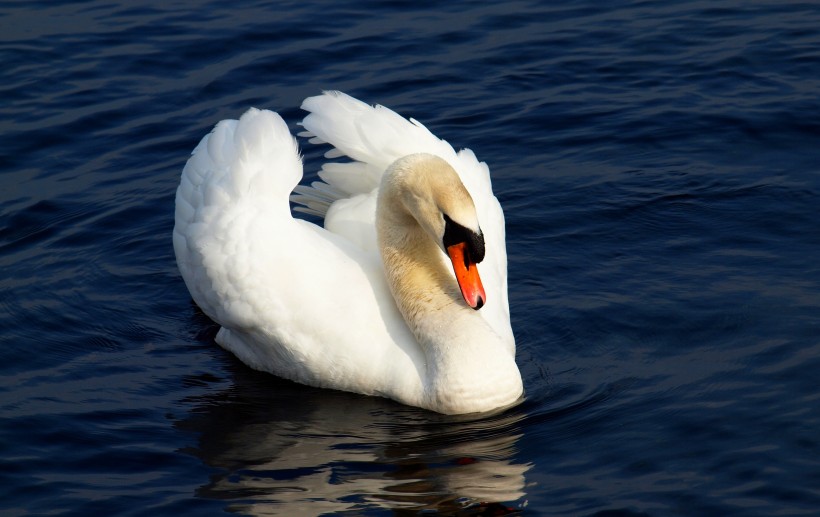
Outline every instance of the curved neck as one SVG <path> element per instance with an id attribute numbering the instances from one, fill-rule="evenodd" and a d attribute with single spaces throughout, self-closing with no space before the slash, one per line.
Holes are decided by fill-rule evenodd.
<path id="1" fill-rule="evenodd" d="M 448 413 L 479 412 L 516 402 L 522 390 L 520 374 L 514 360 L 503 341 L 478 313 L 465 304 L 442 252 L 431 238 L 397 200 L 391 200 L 389 194 L 380 197 L 377 212 L 379 245 L 389 286 L 399 309 L 422 349 L 426 360 L 425 405 L 437 411 Z"/>
<path id="2" fill-rule="evenodd" d="M 453 318 L 483 321 L 474 311 L 465 305 L 454 278 L 448 268 L 441 251 L 417 224 L 407 227 L 394 226 L 388 235 L 379 235 L 379 241 L 385 272 L 395 301 L 406 322 L 421 344 L 426 346 L 433 344 L 428 342 L 431 335 L 441 334 L 449 329 Z"/>

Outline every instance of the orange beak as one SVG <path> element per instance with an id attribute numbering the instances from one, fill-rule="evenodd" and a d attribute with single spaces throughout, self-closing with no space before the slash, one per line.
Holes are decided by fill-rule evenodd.
<path id="1" fill-rule="evenodd" d="M 477 265 L 471 258 L 467 248 L 466 243 L 458 243 L 447 248 L 448 254 L 452 263 L 456 278 L 463 297 L 467 304 L 472 308 L 476 310 L 480 309 L 484 304 L 486 300 L 486 296 L 478 271 Z"/>

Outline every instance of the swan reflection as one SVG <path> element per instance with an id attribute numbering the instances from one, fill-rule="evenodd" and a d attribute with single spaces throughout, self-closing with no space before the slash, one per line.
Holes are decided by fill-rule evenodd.
<path id="1" fill-rule="evenodd" d="M 179 426 L 199 434 L 197 447 L 189 452 L 218 470 L 198 492 L 201 497 L 226 500 L 230 510 L 253 515 L 317 515 L 343 511 L 380 508 L 450 512 L 478 505 L 490 507 L 494 516 L 521 505 L 527 492 L 525 474 L 533 465 L 515 462 L 516 444 L 521 435 L 517 426 L 525 414 L 515 408 L 502 414 L 476 419 L 443 416 L 380 399 L 305 387 L 238 367 L 232 388 L 196 399 L 194 411 Z"/>

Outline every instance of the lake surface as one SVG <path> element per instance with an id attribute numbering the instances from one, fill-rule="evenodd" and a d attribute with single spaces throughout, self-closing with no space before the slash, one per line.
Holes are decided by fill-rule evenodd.
<path id="1" fill-rule="evenodd" d="M 328 2 L 18 1 L 0 3 L 0 267 L 0 515 L 365 515 L 734 516 L 818 515 L 820 501 L 820 4 L 812 2 L 470 2 Z M 375 398 L 309 388 L 252 371 L 214 343 L 215 325 L 196 309 L 177 270 L 171 244 L 175 190 L 187 155 L 216 122 L 253 106 L 278 110 L 297 132 L 302 98 L 333 88 L 415 118 L 457 148 L 469 147 L 491 167 L 496 195 L 506 209 L 511 311 L 527 398 L 521 405 L 491 417 L 446 417 Z M 323 150 L 303 143 L 306 178 L 314 178 Z"/>

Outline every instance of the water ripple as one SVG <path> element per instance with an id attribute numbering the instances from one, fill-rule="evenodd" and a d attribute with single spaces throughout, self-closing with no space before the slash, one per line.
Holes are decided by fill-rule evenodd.
<path id="1" fill-rule="evenodd" d="M 339 4 L 312 1 L 234 4 L 205 0 L 194 9 L 182 3 L 6 1 L 0 58 L 3 69 L 0 154 L 0 260 L 4 273 L 0 295 L 0 408 L 7 423 L 0 432 L 0 507 L 5 514 L 208 515 L 228 510 L 239 513 L 496 515 L 514 511 L 556 515 L 734 515 L 813 514 L 820 502 L 811 482 L 819 478 L 816 397 L 820 233 L 817 136 L 820 132 L 818 6 L 809 2 L 550 3 L 522 1 L 500 4 L 410 2 Z M 458 148 L 469 147 L 492 167 L 495 190 L 506 210 L 512 315 L 527 398 L 521 405 L 496 415 L 449 418 L 371 398 L 311 389 L 250 371 L 214 344 L 215 326 L 193 306 L 176 269 L 170 242 L 174 193 L 185 158 L 217 120 L 235 117 L 251 105 L 277 109 L 296 130 L 301 99 L 324 89 L 340 89 L 415 117 Z M 312 178 L 320 162 L 318 150 L 305 148 L 305 174 Z"/>

